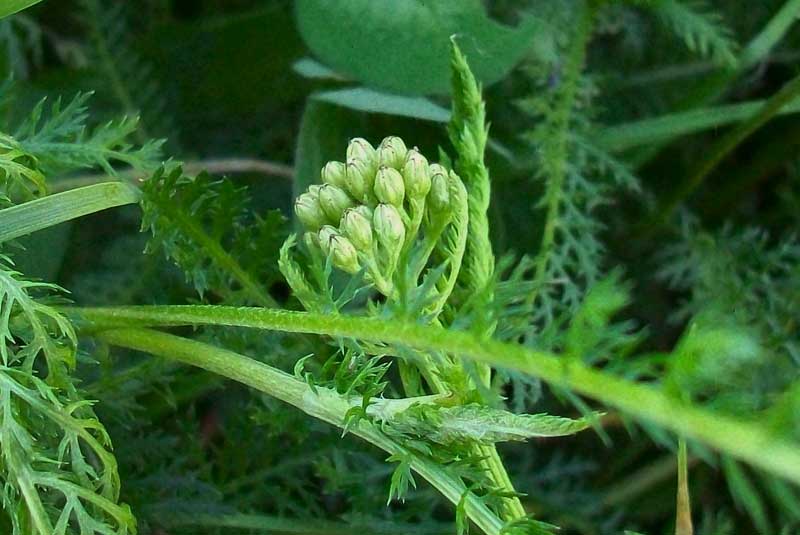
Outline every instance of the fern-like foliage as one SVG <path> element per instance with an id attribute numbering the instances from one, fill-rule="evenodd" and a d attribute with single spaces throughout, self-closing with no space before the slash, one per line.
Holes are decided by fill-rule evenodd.
<path id="1" fill-rule="evenodd" d="M 35 20 L 24 14 L 19 13 L 12 17 L 7 17 L 0 20 L 0 64 L 4 64 L 7 72 L 12 73 L 16 79 L 25 79 L 29 76 L 31 69 L 42 62 L 43 55 L 42 38 L 43 34 L 42 29 Z"/>
<path id="2" fill-rule="evenodd" d="M 276 245 L 285 237 L 284 218 L 277 212 L 271 212 L 262 218 L 250 212 L 245 188 L 235 186 L 230 180 L 216 180 L 206 173 L 194 178 L 185 176 L 180 167 L 172 165 L 159 170 L 143 184 L 143 209 L 142 230 L 152 232 L 152 237 L 147 246 L 149 252 L 162 252 L 182 269 L 201 297 L 210 292 L 232 304 L 258 304 L 264 306 L 274 306 L 275 302 L 267 290 L 277 275 L 275 268 L 278 259 L 263 252 L 277 249 Z"/>
<path id="3" fill-rule="evenodd" d="M 611 193 L 619 189 L 636 190 L 638 182 L 622 163 L 588 141 L 587 133 L 591 128 L 591 99 L 594 89 L 591 79 L 583 74 L 586 50 L 593 31 L 596 7 L 585 5 L 566 50 L 563 71 L 555 75 L 558 82 L 555 86 L 551 83 L 552 73 L 543 74 L 537 65 L 529 72 L 538 82 L 539 94 L 520 102 L 521 108 L 534 118 L 535 126 L 526 136 L 535 151 L 535 180 L 544 186 L 544 193 L 537 204 L 544 216 L 539 247 L 532 268 L 533 283 L 529 295 L 539 345 L 547 347 L 548 336 L 543 334 L 564 323 L 580 304 L 588 288 L 600 279 L 603 273 L 603 246 L 598 236 L 603 227 L 596 214 L 597 208 L 609 202 Z"/>
<path id="4" fill-rule="evenodd" d="M 737 62 L 737 55 L 738 47 L 731 30 L 725 23 L 719 12 L 712 10 L 704 1 L 684 0 L 639 0 L 634 2 L 654 12 L 663 23 L 682 39 L 690 51 L 704 57 L 708 57 L 717 64 L 726 67 L 734 67 Z"/>
<path id="5" fill-rule="evenodd" d="M 47 190 L 45 177 L 83 169 L 98 168 L 112 176 L 117 175 L 120 166 L 132 168 L 143 173 L 153 172 L 160 160 L 160 141 L 150 141 L 138 146 L 131 143 L 130 138 L 137 129 L 137 120 L 128 118 L 109 122 L 91 129 L 87 125 L 88 112 L 86 104 L 91 94 L 85 93 L 77 95 L 64 106 L 59 98 L 49 108 L 43 99 L 33 109 L 29 115 L 11 134 L 0 132 L 0 195 L 17 202 L 45 194 Z"/>
<path id="6" fill-rule="evenodd" d="M 76 338 L 72 325 L 47 303 L 47 294 L 58 288 L 45 283 L 27 281 L 11 267 L 10 260 L 4 257 L 0 261 L 0 326 L 2 365 L 0 369 L 0 470 L 3 509 L 9 514 L 14 535 L 84 534 L 93 535 L 127 535 L 136 533 L 135 521 L 128 507 L 118 502 L 120 486 L 116 460 L 112 453 L 109 436 L 91 409 L 91 402 L 83 399 L 73 385 L 68 372 L 75 366 Z"/>
<path id="7" fill-rule="evenodd" d="M 65 107 L 58 98 L 45 115 L 45 100 L 40 101 L 28 117 L 15 132 L 14 136 L 29 153 L 36 155 L 43 170 L 48 173 L 63 173 L 78 169 L 98 167 L 110 175 L 116 176 L 115 166 L 122 164 L 144 173 L 153 171 L 159 163 L 161 141 L 149 141 L 140 146 L 135 146 L 129 141 L 137 130 L 138 119 L 125 117 L 117 121 L 111 121 L 92 129 L 87 128 L 86 121 L 88 116 L 86 103 L 91 94 L 77 94 Z"/>
<path id="8" fill-rule="evenodd" d="M 681 240 L 667 251 L 664 265 L 659 274 L 674 288 L 687 293 L 687 298 L 676 314 L 675 320 L 691 318 L 690 327 L 678 347 L 668 380 L 673 381 L 675 388 L 720 410 L 736 414 L 761 413 L 773 423 L 776 433 L 787 433 L 795 439 L 799 438 L 797 414 L 800 407 L 800 338 L 793 321 L 800 313 L 800 298 L 796 289 L 800 287 L 800 246 L 793 237 L 773 240 L 763 231 L 753 228 L 737 231 L 728 226 L 714 234 L 703 231 L 695 220 L 687 217 L 683 220 Z M 784 522 L 800 520 L 799 498 L 795 489 L 769 475 L 745 467 L 731 459 L 724 458 L 722 467 L 735 502 L 747 512 L 761 531 L 773 532 L 768 502 Z M 771 489 L 766 496 L 757 490 L 757 485 Z"/>

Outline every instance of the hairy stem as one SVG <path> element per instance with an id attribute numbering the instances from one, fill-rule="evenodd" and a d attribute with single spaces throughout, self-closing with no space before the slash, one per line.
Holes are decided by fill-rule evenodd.
<path id="1" fill-rule="evenodd" d="M 186 305 L 67 309 L 70 314 L 91 323 L 84 327 L 85 332 L 101 329 L 136 326 L 227 325 L 288 332 L 337 336 L 404 345 L 418 349 L 444 352 L 473 360 L 520 371 L 562 388 L 590 397 L 639 419 L 659 425 L 687 438 L 696 440 L 786 479 L 800 483 L 800 446 L 784 437 L 778 436 L 765 424 L 755 419 L 739 419 L 686 403 L 654 386 L 636 383 L 572 360 L 565 360 L 549 352 L 532 350 L 522 346 L 478 338 L 468 333 L 420 325 L 374 319 L 244 307 Z"/>
<path id="2" fill-rule="evenodd" d="M 199 367 L 249 386 L 294 406 L 311 416 L 344 429 L 346 414 L 352 405 L 344 398 L 331 390 L 320 388 L 313 389 L 306 383 L 288 374 L 245 356 L 204 343 L 161 332 L 144 329 L 115 329 L 102 332 L 99 337 L 112 345 L 137 350 Z M 451 476 L 435 462 L 411 453 L 380 431 L 379 427 L 363 420 L 347 428 L 349 432 L 392 454 L 397 454 L 411 458 L 411 467 L 454 504 L 458 504 L 464 496 L 468 516 L 487 534 L 498 535 L 503 524 L 479 498 L 469 491 L 460 479 Z"/>

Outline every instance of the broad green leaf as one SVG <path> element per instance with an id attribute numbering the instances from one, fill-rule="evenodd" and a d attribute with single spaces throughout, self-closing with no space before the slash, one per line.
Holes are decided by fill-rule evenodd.
<path id="1" fill-rule="evenodd" d="M 0 4 L 0 19 L 25 9 L 40 2 L 42 0 L 3 0 Z"/>
<path id="2" fill-rule="evenodd" d="M 315 60 L 307 57 L 298 60 L 292 64 L 292 69 L 303 77 L 311 79 L 330 80 L 343 80 L 343 78 L 336 72 Z"/>
<path id="3" fill-rule="evenodd" d="M 423 97 L 412 97 L 386 93 L 362 87 L 357 87 L 320 92 L 312 96 L 316 99 L 360 111 L 408 117 L 444 123 L 449 120 L 450 111 Z"/>
<path id="4" fill-rule="evenodd" d="M 296 4 L 297 23 L 302 36 L 316 56 L 335 70 L 371 86 L 407 94 L 447 94 L 450 90 L 449 49 L 451 36 L 455 35 L 478 79 L 486 85 L 500 80 L 531 48 L 535 34 L 540 25 L 538 20 L 528 16 L 515 28 L 498 23 L 489 17 L 479 0 L 435 0 L 427 2 L 416 0 L 350 0 L 346 2 L 330 0 L 299 0 Z"/>

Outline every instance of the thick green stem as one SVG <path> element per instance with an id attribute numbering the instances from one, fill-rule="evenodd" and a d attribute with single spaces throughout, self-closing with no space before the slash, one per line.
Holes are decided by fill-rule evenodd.
<path id="1" fill-rule="evenodd" d="M 209 324 L 247 327 L 288 332 L 338 336 L 403 345 L 419 349 L 444 352 L 505 368 L 514 369 L 540 378 L 549 383 L 587 396 L 639 419 L 659 425 L 687 438 L 695 440 L 789 480 L 800 483 L 800 446 L 755 419 L 739 419 L 689 404 L 668 394 L 654 386 L 636 383 L 587 366 L 578 361 L 566 360 L 548 352 L 531 350 L 519 345 L 479 339 L 472 334 L 427 326 L 374 319 L 243 307 L 201 306 L 164 306 L 66 309 L 73 315 L 95 324 L 86 326 L 85 330 L 137 326 L 172 326 Z"/>
<path id="2" fill-rule="evenodd" d="M 384 522 L 376 520 L 350 523 L 319 520 L 310 520 L 253 514 L 229 513 L 192 513 L 186 514 L 176 513 L 165 519 L 158 520 L 167 527 L 222 528 L 240 530 L 252 530 L 256 532 L 305 535 L 352 535 L 361 531 L 373 535 L 444 535 L 452 533 L 452 526 L 445 524 L 436 524 L 424 525 Z"/>
<path id="3" fill-rule="evenodd" d="M 115 329 L 102 332 L 99 337 L 112 345 L 141 351 L 196 366 L 244 384 L 294 406 L 311 416 L 343 429 L 346 415 L 352 406 L 349 401 L 331 390 L 320 388 L 313 389 L 306 383 L 288 374 L 245 356 L 207 344 L 165 333 L 143 329 Z M 460 503 L 463 497 L 468 515 L 486 534 L 498 535 L 503 524 L 480 499 L 469 491 L 460 479 L 450 475 L 435 462 L 411 453 L 380 431 L 379 427 L 364 420 L 348 427 L 348 432 L 360 437 L 389 453 L 411 458 L 411 467 L 454 504 Z"/>

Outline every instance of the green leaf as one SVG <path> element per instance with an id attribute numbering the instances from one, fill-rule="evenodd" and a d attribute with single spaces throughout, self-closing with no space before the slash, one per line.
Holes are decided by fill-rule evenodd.
<path id="1" fill-rule="evenodd" d="M 40 2 L 42 0 L 4 0 L 0 6 L 0 18 L 3 18 L 23 10 Z"/>
<path id="2" fill-rule="evenodd" d="M 479 0 L 438 0 L 430 2 L 411 0 L 394 0 L 383 2 L 368 0 L 352 0 L 345 2 L 330 0 L 300 0 L 295 4 L 299 31 L 311 50 L 324 62 L 337 71 L 371 86 L 407 94 L 445 94 L 449 92 L 449 77 L 448 62 L 450 37 L 456 35 L 465 54 L 469 57 L 478 79 L 486 85 L 500 80 L 529 51 L 539 24 L 537 19 L 527 17 L 515 28 L 503 25 L 490 18 Z"/>
<path id="3" fill-rule="evenodd" d="M 68 373 L 75 367 L 77 340 L 72 324 L 45 301 L 57 287 L 47 283 L 28 281 L 12 268 L 8 260 L 0 256 L 0 451 L 0 478 L 3 482 L 0 499 L 11 520 L 13 535 L 39 535 L 64 534 L 68 525 L 86 535 L 131 535 L 136 533 L 135 520 L 127 506 L 118 503 L 120 482 L 109 436 L 90 408 L 92 403 L 81 398 Z"/>
<path id="4" fill-rule="evenodd" d="M 206 173 L 193 177 L 185 176 L 180 166 L 160 169 L 142 185 L 142 230 L 153 234 L 147 245 L 148 252 L 162 252 L 179 266 L 201 296 L 209 290 L 231 303 L 251 303 L 266 307 L 275 306 L 275 301 L 268 292 L 266 276 L 277 263 L 277 245 L 283 238 L 283 218 L 274 213 L 262 219 L 250 211 L 246 188 L 238 187 L 229 180 L 216 180 Z"/>
<path id="5" fill-rule="evenodd" d="M 710 58 L 717 64 L 729 67 L 735 67 L 737 63 L 736 53 L 738 44 L 733 39 L 731 29 L 724 25 L 722 18 L 717 12 L 713 11 L 703 2 L 683 2 L 676 0 L 658 0 L 643 3 L 654 11 L 665 25 L 669 26 L 679 37 L 683 39 L 688 49 L 693 52 Z"/>
<path id="6" fill-rule="evenodd" d="M 448 445 L 472 441 L 487 443 L 511 441 L 522 441 L 536 437 L 551 437 L 571 435 L 589 428 L 590 422 L 586 419 L 572 419 L 544 414 L 518 414 L 477 404 L 471 404 L 462 406 L 446 407 L 434 407 L 426 405 L 416 405 L 395 416 L 389 423 L 393 428 L 404 433 L 416 435 L 440 444 Z"/>
<path id="7" fill-rule="evenodd" d="M 133 185 L 122 182 L 108 182 L 70 190 L 0 210 L 0 243 L 8 241 L 57 224 L 110 208 L 138 202 L 140 198 L 139 190 Z"/>
<path id="8" fill-rule="evenodd" d="M 412 97 L 386 93 L 363 87 L 333 90 L 316 93 L 311 98 L 356 110 L 374 113 L 381 113 L 389 115 L 402 116 L 443 123 L 448 121 L 450 117 L 450 112 L 444 108 L 423 97 Z"/>

